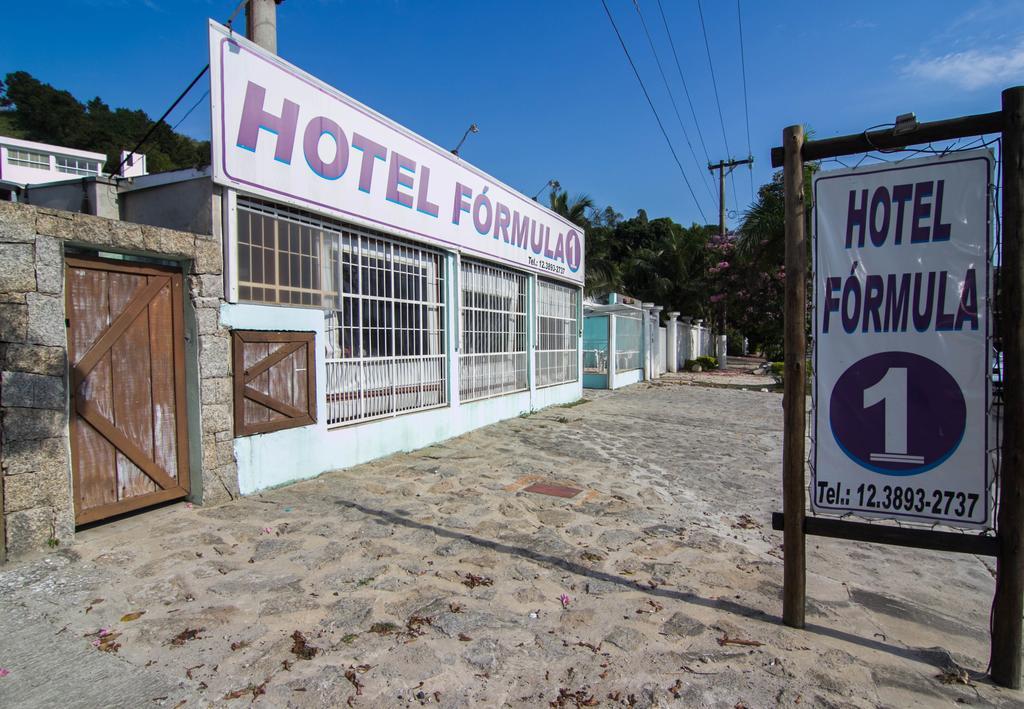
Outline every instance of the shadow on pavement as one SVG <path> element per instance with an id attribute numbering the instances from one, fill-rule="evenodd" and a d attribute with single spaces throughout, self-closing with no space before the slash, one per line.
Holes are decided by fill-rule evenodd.
<path id="1" fill-rule="evenodd" d="M 499 542 L 417 521 L 395 512 L 371 508 L 349 500 L 336 499 L 335 504 L 407 528 L 430 531 L 441 537 L 468 542 L 477 546 L 505 554 L 523 557 L 543 566 L 560 569 L 577 575 L 618 585 L 628 590 L 639 591 L 651 596 L 670 599 L 708 608 L 720 610 L 746 618 L 755 618 L 776 624 L 782 624 L 781 617 L 731 600 L 708 598 L 689 592 L 650 586 L 613 574 L 593 569 L 569 560 L 523 547 Z M 807 632 L 858 645 L 862 647 L 935 666 L 942 670 L 948 663 L 948 654 L 941 650 L 898 646 L 872 638 L 867 638 L 837 629 L 809 623 L 804 627 Z"/>

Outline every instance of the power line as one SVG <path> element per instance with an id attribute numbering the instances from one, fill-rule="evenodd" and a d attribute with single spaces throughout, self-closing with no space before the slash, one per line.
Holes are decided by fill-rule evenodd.
<path id="1" fill-rule="evenodd" d="M 741 0 L 737 0 L 737 15 L 739 31 L 739 39 L 741 55 L 741 68 L 743 81 L 744 103 L 747 142 L 748 146 L 748 157 L 752 156 L 750 133 L 750 129 L 748 99 L 748 95 L 745 66 L 745 54 L 742 23 L 741 8 Z M 751 196 L 752 203 L 754 199 L 754 189 L 752 173 L 752 169 L 748 169 L 748 174 L 750 182 Z"/>
<path id="2" fill-rule="evenodd" d="M 682 71 L 680 62 L 662 5 L 661 0 L 657 0 L 658 6 L 669 41 L 678 71 L 689 106 L 705 156 L 707 162 L 710 163 L 711 161 L 695 111 L 693 103 Z"/>
<path id="3" fill-rule="evenodd" d="M 659 72 L 662 78 L 679 124 L 696 165 L 702 178 L 702 182 L 707 190 L 710 197 L 714 203 L 714 197 L 708 184 L 707 177 L 702 168 L 695 152 L 687 131 L 681 119 L 675 99 L 666 77 L 656 49 L 642 13 L 640 9 L 638 0 L 633 0 L 634 7 L 640 19 L 640 21 L 655 59 Z"/>
<path id="4" fill-rule="evenodd" d="M 720 100 L 716 77 L 710 50 L 710 46 L 703 14 L 701 0 L 697 0 L 697 4 L 701 26 L 705 44 L 714 91 L 718 113 L 727 155 L 731 156 L 731 152 L 728 146 L 728 142 Z M 736 192 L 734 175 L 730 175 L 733 185 L 734 208 L 738 211 L 738 206 L 735 200 L 735 192 Z"/>
<path id="5" fill-rule="evenodd" d="M 702 220 L 706 222 L 706 218 L 672 144 L 635 64 L 632 59 L 605 0 L 601 0 L 603 6 L 630 65 L 640 85 L 673 157 L 679 168 L 682 177 L 701 216 Z"/>
<path id="6" fill-rule="evenodd" d="M 210 94 L 209 88 L 178 121 L 170 130 L 175 131 Z"/>
<path id="7" fill-rule="evenodd" d="M 206 73 L 209 69 L 210 64 L 206 64 L 185 89 L 175 100 L 159 119 L 154 123 L 144 136 L 133 149 L 126 154 L 115 170 L 110 173 L 111 177 L 119 174 L 127 160 L 134 154 L 136 154 L 143 144 L 150 138 L 157 128 L 177 106 L 181 101 Z"/>

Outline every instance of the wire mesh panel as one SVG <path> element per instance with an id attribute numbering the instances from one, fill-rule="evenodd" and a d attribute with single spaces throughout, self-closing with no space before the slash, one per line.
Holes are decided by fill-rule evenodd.
<path id="1" fill-rule="evenodd" d="M 570 382 L 579 381 L 579 333 L 578 310 L 580 293 L 578 289 L 538 278 L 537 285 L 537 337 L 536 370 L 537 386 L 541 387 Z"/>
<path id="2" fill-rule="evenodd" d="M 615 314 L 616 321 L 615 344 L 616 369 L 619 373 L 642 368 L 642 314 Z"/>
<path id="3" fill-rule="evenodd" d="M 460 400 L 469 401 L 528 389 L 527 354 L 527 275 L 507 269 L 463 258 L 460 268 L 461 309 Z"/>
<path id="4" fill-rule="evenodd" d="M 327 425 L 337 425 L 447 405 L 447 366 L 445 346 L 444 255 L 440 252 L 346 226 L 326 247 L 330 289 L 337 293 L 324 299 L 331 309 L 326 314 Z"/>

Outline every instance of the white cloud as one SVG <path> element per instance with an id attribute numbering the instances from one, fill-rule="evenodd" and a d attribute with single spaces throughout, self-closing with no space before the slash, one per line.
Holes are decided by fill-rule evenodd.
<path id="1" fill-rule="evenodd" d="M 982 49 L 971 49 L 928 58 L 913 59 L 904 71 L 904 75 L 914 79 L 954 85 L 967 90 L 973 90 L 994 85 L 1018 83 L 1024 80 L 1024 38 L 1015 45 Z"/>

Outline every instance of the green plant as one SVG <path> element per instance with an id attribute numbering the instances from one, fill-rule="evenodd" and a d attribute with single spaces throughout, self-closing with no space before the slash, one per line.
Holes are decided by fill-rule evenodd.
<path id="1" fill-rule="evenodd" d="M 55 548 L 59 546 L 60 540 L 54 537 L 52 537 L 47 540 L 47 545 L 51 548 Z"/>
<path id="2" fill-rule="evenodd" d="M 695 365 L 700 365 L 701 370 L 706 371 L 713 370 L 718 368 L 718 360 L 714 357 L 705 355 L 684 362 L 684 369 L 687 371 L 693 371 Z"/>

